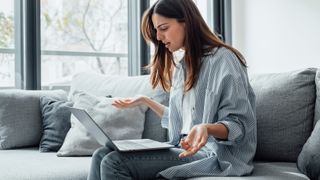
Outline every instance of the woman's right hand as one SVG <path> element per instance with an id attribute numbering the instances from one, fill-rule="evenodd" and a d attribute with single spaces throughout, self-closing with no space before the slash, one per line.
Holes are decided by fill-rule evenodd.
<path id="1" fill-rule="evenodd" d="M 127 98 L 115 100 L 112 104 L 114 107 L 123 109 L 126 108 L 131 108 L 142 104 L 147 106 L 151 109 L 160 117 L 162 117 L 164 112 L 165 106 L 161 104 L 146 96 L 141 95 L 131 98 Z"/>
<path id="2" fill-rule="evenodd" d="M 143 104 L 145 101 L 146 96 L 140 96 L 142 95 L 131 98 L 128 98 L 115 100 L 112 104 L 114 106 L 118 108 L 122 108 L 121 109 L 125 108 L 129 108 L 137 106 Z"/>

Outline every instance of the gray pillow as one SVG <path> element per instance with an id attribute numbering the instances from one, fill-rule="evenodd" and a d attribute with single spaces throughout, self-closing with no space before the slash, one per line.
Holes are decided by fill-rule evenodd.
<path id="1" fill-rule="evenodd" d="M 143 127 L 144 129 L 145 111 L 147 110 L 147 106 L 138 106 L 133 108 L 123 109 L 119 109 L 112 106 L 111 104 L 114 100 L 119 98 L 107 98 L 103 96 L 98 97 L 81 91 L 74 91 L 73 94 L 72 99 L 74 103 L 74 107 L 85 109 L 102 129 L 109 135 L 111 139 L 117 140 L 126 139 L 138 139 L 142 137 Z M 78 120 L 72 115 L 71 118 L 71 128 L 67 134 L 64 142 L 57 154 L 59 156 L 72 156 L 91 155 L 97 148 L 103 146 L 98 143 Z"/>
<path id="2" fill-rule="evenodd" d="M 95 73 L 88 73 L 86 72 L 77 74 L 73 77 L 71 86 L 70 95 L 76 90 L 81 90 L 97 96 L 104 96 L 111 95 L 114 97 L 132 97 L 140 94 L 148 96 L 152 98 L 156 101 L 162 104 L 166 105 L 168 104 L 169 94 L 164 92 L 161 88 L 153 89 L 151 88 L 150 79 L 150 75 L 136 76 L 108 76 Z M 146 113 L 145 128 L 144 127 L 143 137 L 160 141 L 167 141 L 167 130 L 161 127 L 160 118 L 149 108 Z"/>
<path id="3" fill-rule="evenodd" d="M 63 100 L 58 100 L 52 97 L 42 96 L 40 99 L 40 104 L 42 115 L 42 122 L 43 134 L 40 143 L 39 148 L 40 152 L 52 152 L 50 151 L 57 152 L 62 145 L 64 140 L 67 133 L 70 128 L 70 118 L 71 114 L 67 107 L 72 107 L 74 102 Z"/>
<path id="4" fill-rule="evenodd" d="M 316 73 L 315 81 L 316 85 L 316 96 L 317 94 L 316 98 L 315 109 L 314 122 L 314 126 L 319 119 L 320 121 L 320 69 L 318 69 Z"/>
<path id="5" fill-rule="evenodd" d="M 257 160 L 280 161 L 290 161 L 295 162 L 304 144 L 311 133 L 313 127 L 313 123 L 315 103 L 315 85 L 314 81 L 316 69 L 311 68 L 302 70 L 283 73 L 258 75 L 250 77 L 250 81 L 256 95 L 257 134 L 257 149 L 255 159 Z"/>
<path id="6" fill-rule="evenodd" d="M 302 150 L 298 157 L 297 164 L 298 169 L 305 174 L 311 179 L 320 179 L 320 121 L 318 121 L 311 135 L 307 141 L 304 145 Z"/>
<path id="7" fill-rule="evenodd" d="M 6 149 L 22 147 L 29 146 L 38 146 L 41 136 L 42 129 L 42 125 L 40 107 L 39 98 L 42 96 L 48 96 L 63 100 L 63 99 L 67 99 L 67 95 L 65 91 L 61 90 L 45 91 L 14 90 L 13 90 L 0 90 L 0 149 Z"/>

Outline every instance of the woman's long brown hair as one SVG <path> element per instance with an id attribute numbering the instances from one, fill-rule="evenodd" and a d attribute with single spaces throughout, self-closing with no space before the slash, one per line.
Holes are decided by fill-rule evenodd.
<path id="1" fill-rule="evenodd" d="M 147 42 L 152 42 L 155 47 L 155 52 L 152 61 L 148 67 L 151 69 L 151 82 L 153 89 L 160 84 L 165 91 L 169 92 L 172 80 L 172 70 L 175 65 L 172 53 L 168 50 L 162 42 L 157 40 L 157 33 L 152 21 L 152 15 L 156 13 L 167 18 L 173 18 L 180 22 L 185 23 L 185 39 L 184 43 L 185 55 L 184 57 L 187 69 L 187 76 L 185 82 L 185 91 L 190 90 L 196 82 L 198 77 L 201 66 L 201 59 L 205 53 L 210 51 L 214 48 L 219 47 L 225 47 L 231 50 L 238 58 L 241 63 L 246 67 L 246 63 L 244 58 L 239 51 L 232 47 L 227 45 L 213 33 L 205 22 L 196 6 L 192 0 L 158 0 L 143 15 L 141 27 L 143 36 Z"/>

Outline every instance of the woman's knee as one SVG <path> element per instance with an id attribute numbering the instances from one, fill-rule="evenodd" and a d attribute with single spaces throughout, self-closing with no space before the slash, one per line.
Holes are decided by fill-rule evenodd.
<path id="1" fill-rule="evenodd" d="M 92 156 L 92 159 L 95 160 L 99 160 L 101 161 L 103 157 L 110 153 L 111 151 L 109 148 L 105 147 L 100 147 L 102 148 L 98 148 L 97 151 L 96 149 Z"/>
<path id="2" fill-rule="evenodd" d="M 111 152 L 107 155 L 104 156 L 101 162 L 101 168 L 106 169 L 106 168 L 110 169 L 108 168 L 113 168 L 120 167 L 121 163 L 123 160 L 120 153 L 116 151 L 112 151 L 114 152 Z"/>

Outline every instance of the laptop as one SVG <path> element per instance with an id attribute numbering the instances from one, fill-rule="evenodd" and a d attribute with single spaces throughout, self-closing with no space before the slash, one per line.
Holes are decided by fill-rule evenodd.
<path id="1" fill-rule="evenodd" d="M 174 147 L 173 145 L 167 143 L 159 142 L 154 140 L 148 139 L 141 139 L 119 140 L 113 140 L 109 137 L 107 133 L 103 131 L 100 127 L 92 118 L 87 112 L 85 109 L 81 109 L 72 107 L 68 107 L 68 108 L 73 115 L 80 121 L 90 134 L 97 140 L 100 145 L 106 146 L 118 151 L 123 152 L 138 151 L 151 150 L 168 149 Z"/>

